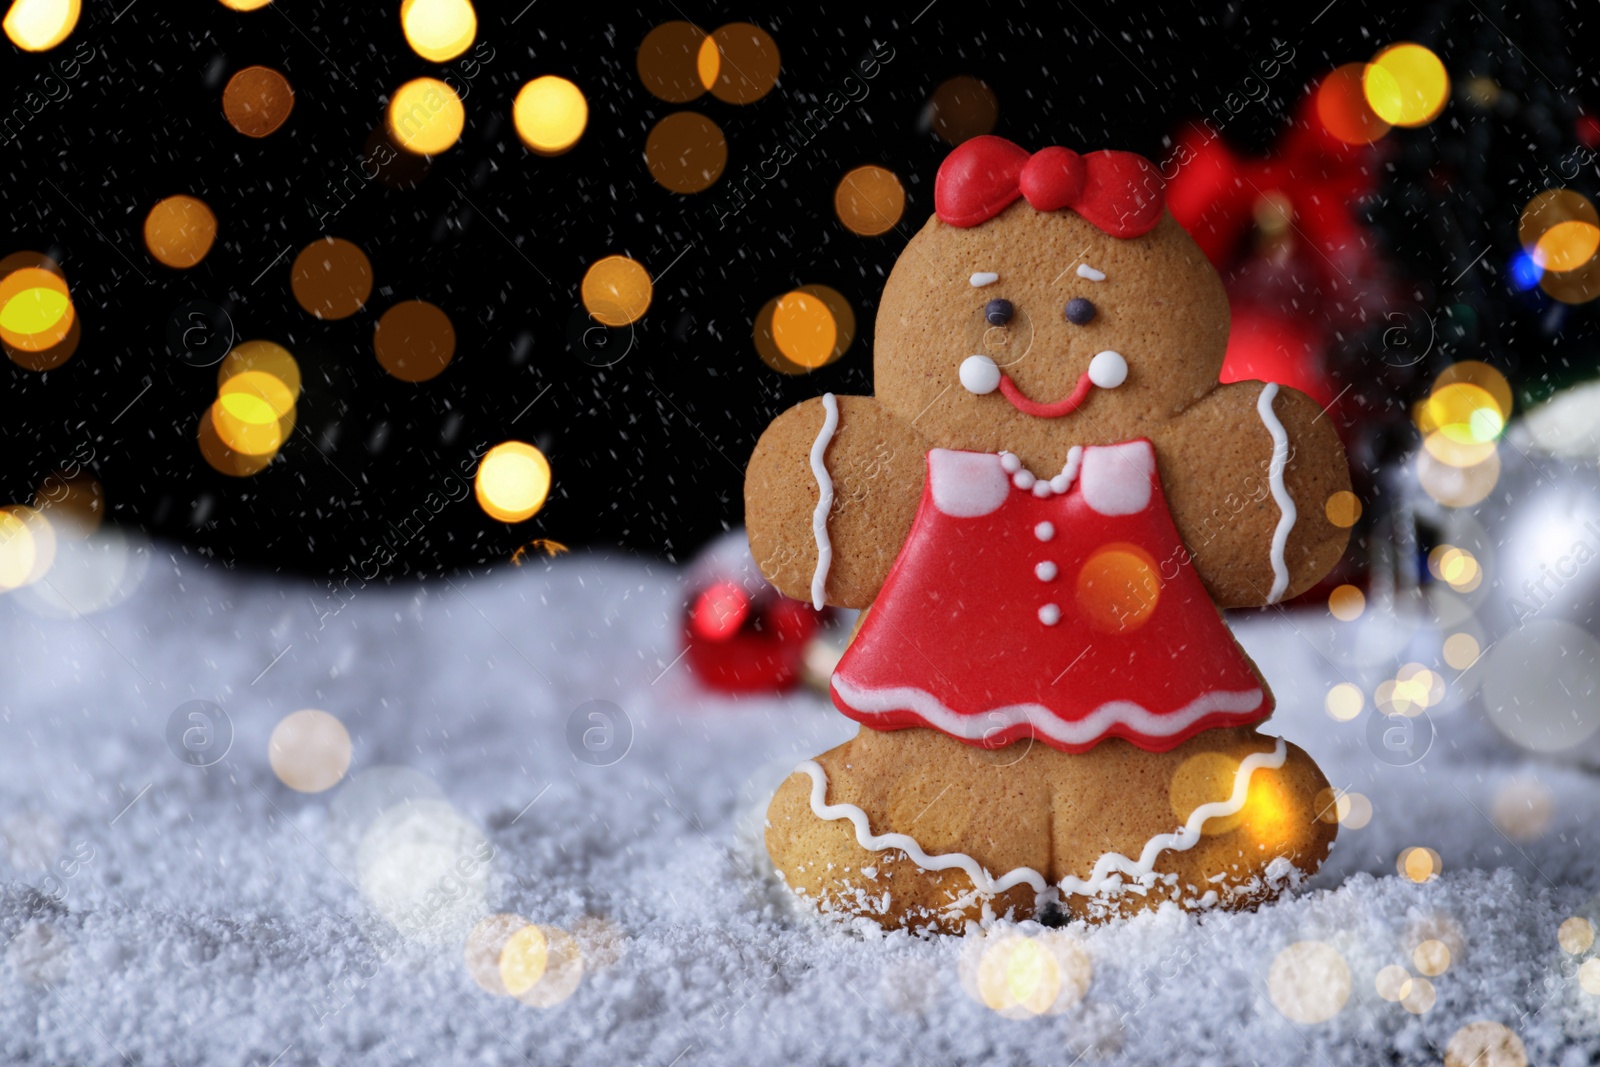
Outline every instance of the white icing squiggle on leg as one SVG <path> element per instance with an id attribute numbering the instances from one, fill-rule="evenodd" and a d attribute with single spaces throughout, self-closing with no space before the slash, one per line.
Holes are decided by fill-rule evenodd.
<path id="1" fill-rule="evenodd" d="M 1287 540 L 1297 519 L 1296 505 L 1285 487 L 1284 475 L 1289 455 L 1289 442 L 1286 430 L 1271 408 L 1279 389 L 1277 383 L 1268 383 L 1263 389 L 1257 401 L 1258 414 L 1271 435 L 1274 447 L 1269 469 L 1269 477 L 1272 495 L 1280 510 L 1280 517 L 1273 534 L 1270 555 L 1274 578 L 1267 602 L 1273 604 L 1279 601 L 1287 589 L 1290 577 L 1285 558 Z"/>
<path id="2" fill-rule="evenodd" d="M 837 428 L 839 419 L 837 400 L 833 394 L 827 392 L 822 398 L 826 417 L 810 452 L 810 465 L 819 490 L 819 499 L 813 514 L 813 530 L 818 556 L 811 587 L 813 607 L 820 611 L 825 605 L 825 588 L 827 575 L 831 566 L 832 550 L 826 522 L 834 500 L 834 487 L 824 461 L 825 452 Z"/>
<path id="3" fill-rule="evenodd" d="M 1058 886 L 1068 893 L 1089 896 L 1120 887 L 1123 874 L 1136 881 L 1152 874 L 1161 852 L 1190 850 L 1201 840 L 1203 824 L 1209 819 L 1226 817 L 1240 812 L 1247 801 L 1251 778 L 1257 769 L 1280 769 L 1287 757 L 1286 743 L 1277 737 L 1273 751 L 1252 753 L 1240 762 L 1229 799 L 1198 805 L 1178 831 L 1154 836 L 1146 842 L 1137 861 L 1111 851 L 1099 857 L 1087 880 L 1068 875 Z M 993 896 L 1021 884 L 1029 884 L 1039 895 L 1049 888 L 1043 876 L 1030 867 L 1019 867 L 994 880 L 970 855 L 954 852 L 931 857 L 912 836 L 900 833 L 872 834 L 866 812 L 855 804 L 826 804 L 827 774 L 815 760 L 805 760 L 796 769 L 811 777 L 810 806 L 815 816 L 823 820 L 847 819 L 852 823 L 858 845 L 869 851 L 901 850 L 921 869 L 936 871 L 958 868 L 964 871 L 980 893 Z"/>

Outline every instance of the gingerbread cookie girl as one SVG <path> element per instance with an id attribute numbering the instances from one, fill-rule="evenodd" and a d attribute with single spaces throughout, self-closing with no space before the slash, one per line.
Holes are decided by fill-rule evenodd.
<path id="1" fill-rule="evenodd" d="M 937 174 L 935 216 L 913 237 L 888 278 L 878 314 L 874 397 L 825 396 L 785 411 L 760 438 L 748 467 L 745 495 L 750 545 L 766 576 L 786 595 L 865 611 L 831 683 L 834 704 L 863 727 L 854 739 L 805 763 L 780 787 L 768 810 L 767 849 L 787 885 L 821 909 L 873 917 L 885 926 L 955 931 L 986 916 L 1030 917 L 1053 905 L 1077 917 L 1104 918 L 1170 900 L 1185 908 L 1253 907 L 1317 868 L 1335 837 L 1326 780 L 1304 751 L 1256 731 L 1275 706 L 1260 673 L 1234 640 L 1217 608 L 1269 606 L 1311 587 L 1342 555 L 1347 534 L 1325 519 L 1325 501 L 1349 483 L 1343 452 L 1329 421 L 1306 395 L 1269 383 L 1218 384 L 1228 332 L 1228 302 L 1217 274 L 1165 209 L 1159 172 L 1138 155 L 1048 148 L 1033 155 L 998 137 L 977 137 L 953 151 Z"/>

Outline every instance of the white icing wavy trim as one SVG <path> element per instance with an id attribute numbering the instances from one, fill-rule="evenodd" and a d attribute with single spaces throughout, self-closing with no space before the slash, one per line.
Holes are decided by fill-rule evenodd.
<path id="1" fill-rule="evenodd" d="M 834 690 L 853 710 L 874 716 L 909 709 L 931 727 L 968 742 L 998 733 L 1027 721 L 1037 735 L 1067 745 L 1084 745 L 1103 737 L 1109 728 L 1120 723 L 1149 738 L 1165 738 L 1183 731 L 1208 714 L 1218 712 L 1241 713 L 1256 710 L 1265 698 L 1260 687 L 1240 691 L 1216 690 L 1203 694 L 1175 712 L 1158 714 L 1133 701 L 1108 701 L 1077 722 L 1063 720 L 1043 705 L 1032 703 L 1005 706 L 970 715 L 958 713 L 924 690 L 914 687 L 865 688 L 852 684 L 838 672 L 831 678 Z"/>
<path id="2" fill-rule="evenodd" d="M 1274 445 L 1269 471 L 1272 495 L 1280 510 L 1280 517 L 1273 534 L 1270 555 L 1274 578 L 1268 598 L 1268 604 L 1278 603 L 1287 589 L 1290 577 L 1285 558 L 1287 540 L 1297 519 L 1296 505 L 1285 487 L 1284 477 L 1289 451 L 1288 434 L 1272 409 L 1272 404 L 1279 391 L 1278 383 L 1267 383 L 1258 397 L 1257 408 L 1258 414 L 1271 435 Z"/>
<path id="3" fill-rule="evenodd" d="M 1183 826 L 1175 832 L 1159 834 L 1147 840 L 1136 861 L 1113 851 L 1100 856 L 1086 880 L 1069 875 L 1058 884 L 1067 893 L 1090 896 L 1121 885 L 1124 874 L 1136 882 L 1151 875 L 1159 855 L 1166 851 L 1187 851 L 1200 841 L 1206 820 L 1234 815 L 1245 806 L 1253 773 L 1260 768 L 1277 769 L 1286 761 L 1286 743 L 1278 737 L 1272 752 L 1252 753 L 1240 762 L 1229 799 L 1202 804 L 1192 811 Z M 846 819 L 852 823 L 858 845 L 869 851 L 902 850 L 920 869 L 936 871 L 960 868 L 982 895 L 1000 894 L 1020 884 L 1029 884 L 1038 895 L 1046 892 L 1049 886 L 1043 875 L 1029 867 L 1016 868 L 996 880 L 970 856 L 961 852 L 929 856 L 912 836 L 900 833 L 872 834 L 866 812 L 855 804 L 826 804 L 827 775 L 815 760 L 805 760 L 796 768 L 812 777 L 810 805 L 815 816 L 826 821 Z"/>
<path id="4" fill-rule="evenodd" d="M 813 513 L 812 527 L 818 555 L 811 586 L 812 601 L 815 609 L 820 611 L 825 605 L 825 586 L 832 559 L 832 550 L 826 522 L 834 500 L 834 487 L 824 461 L 825 452 L 837 428 L 839 419 L 837 400 L 833 394 L 825 393 L 822 398 L 825 414 L 824 422 L 810 450 L 810 465 L 819 490 L 819 498 Z"/>

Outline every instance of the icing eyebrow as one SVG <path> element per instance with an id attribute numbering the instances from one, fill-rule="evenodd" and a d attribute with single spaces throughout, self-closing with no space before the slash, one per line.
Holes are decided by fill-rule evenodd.
<path id="1" fill-rule="evenodd" d="M 1090 266 L 1085 263 L 1078 266 L 1076 272 L 1079 277 L 1094 281 L 1103 281 L 1106 277 L 1105 273 Z"/>
<path id="2" fill-rule="evenodd" d="M 971 274 L 969 281 L 971 286 L 976 288 L 986 286 L 998 281 L 999 275 L 994 272 L 981 271 Z"/>

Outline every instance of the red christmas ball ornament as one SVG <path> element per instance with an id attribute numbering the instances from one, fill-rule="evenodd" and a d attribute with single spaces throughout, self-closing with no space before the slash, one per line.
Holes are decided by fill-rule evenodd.
<path id="1" fill-rule="evenodd" d="M 705 687 L 725 693 L 773 692 L 788 689 L 798 682 L 806 649 L 827 615 L 804 603 L 782 596 L 767 583 L 750 558 L 745 533 L 738 529 L 712 545 L 689 570 L 683 627 L 686 666 Z"/>

